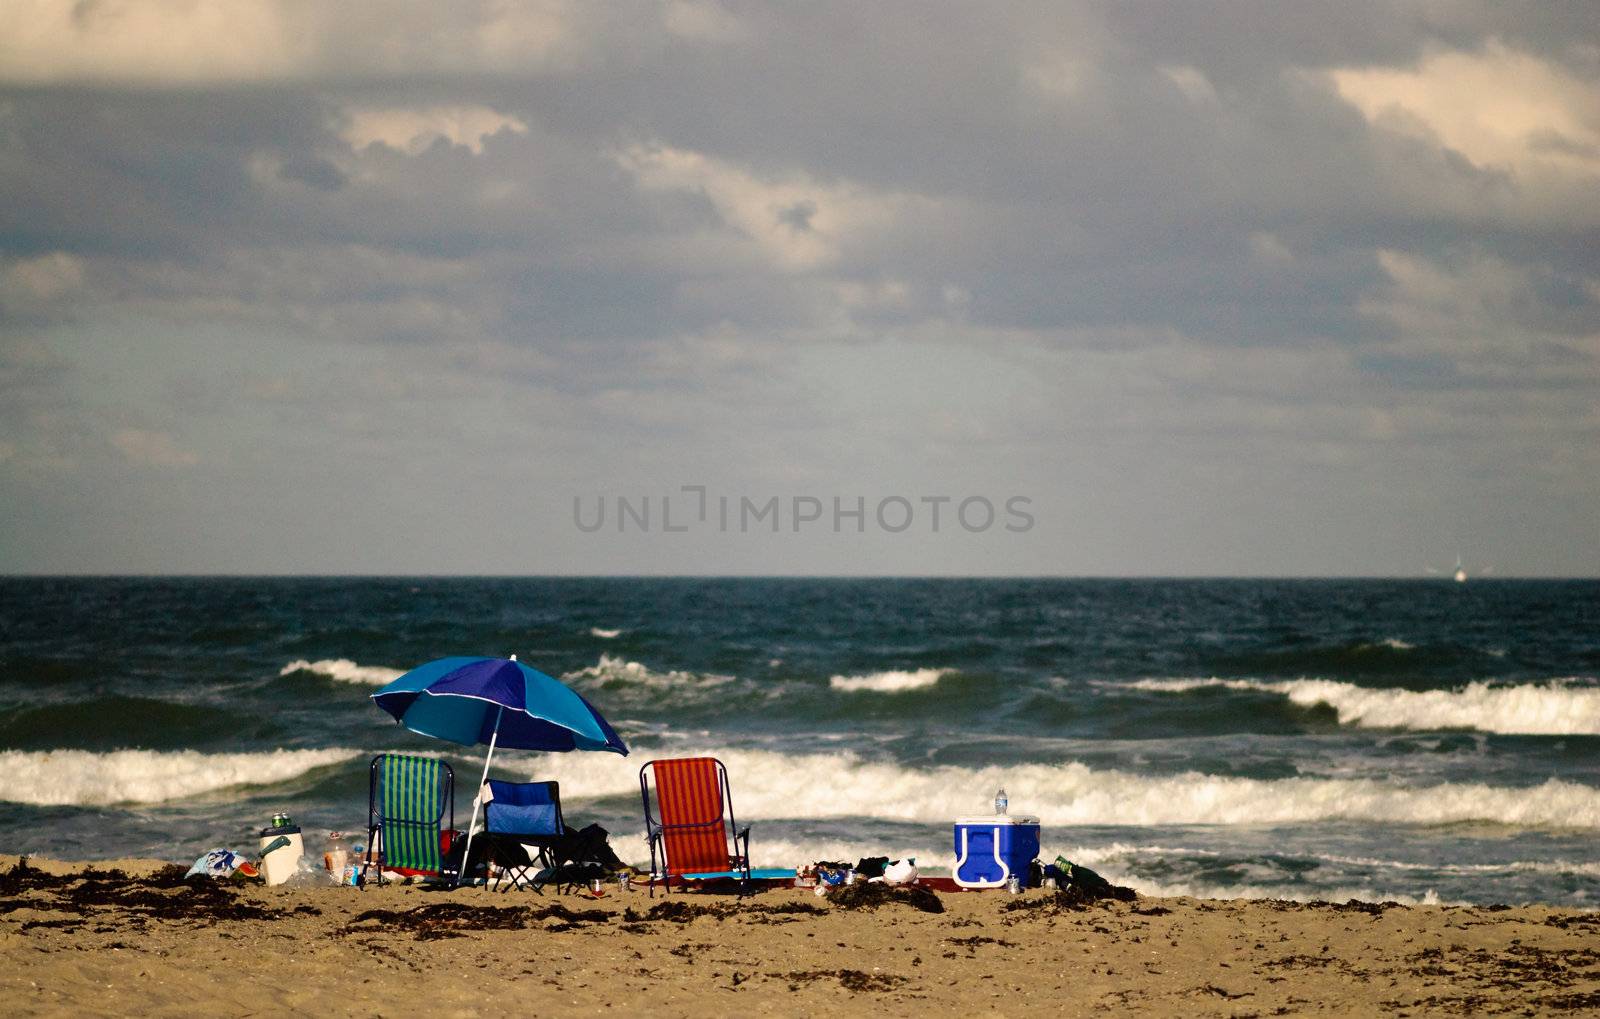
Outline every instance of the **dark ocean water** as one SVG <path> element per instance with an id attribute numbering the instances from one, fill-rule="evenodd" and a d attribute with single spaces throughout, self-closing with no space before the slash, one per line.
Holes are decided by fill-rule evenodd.
<path id="1" fill-rule="evenodd" d="M 643 858 L 636 771 L 649 758 L 711 751 L 729 764 L 739 814 L 755 823 L 754 862 L 775 865 L 882 853 L 947 868 L 952 818 L 985 811 L 1002 784 L 1015 812 L 1041 816 L 1046 847 L 1151 893 L 1600 905 L 1600 582 L 730 579 L 8 579 L 0 581 L 0 850 L 83 858 L 141 854 L 188 861 L 212 846 L 252 847 L 251 832 L 282 808 L 313 833 L 364 826 L 368 757 L 394 747 L 445 753 L 461 773 L 463 816 L 482 757 L 405 732 L 369 703 L 369 694 L 401 670 L 447 654 L 511 655 L 576 685 L 621 731 L 633 755 L 506 753 L 498 774 L 560 779 L 569 817 L 602 822 L 624 858 Z"/>

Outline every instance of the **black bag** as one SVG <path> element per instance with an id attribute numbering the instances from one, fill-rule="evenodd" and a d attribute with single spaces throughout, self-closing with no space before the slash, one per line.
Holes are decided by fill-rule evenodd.
<path id="1" fill-rule="evenodd" d="M 551 845 L 551 854 L 557 863 L 590 864 L 598 867 L 606 874 L 629 869 L 609 846 L 607 830 L 597 824 L 591 824 L 577 831 L 568 831 L 566 835 L 553 841 Z"/>
<path id="2" fill-rule="evenodd" d="M 1084 866 L 1072 864 L 1069 876 L 1069 884 L 1094 899 L 1109 898 L 1113 896 L 1113 885 L 1099 874 Z"/>
<path id="3" fill-rule="evenodd" d="M 1084 866 L 1073 864 L 1070 868 L 1067 888 L 1085 899 L 1099 900 L 1108 898 L 1123 901 L 1135 901 L 1136 893 L 1130 888 L 1114 885 L 1097 873 Z"/>
<path id="4" fill-rule="evenodd" d="M 469 879 L 483 872 L 490 853 L 490 838 L 485 837 L 485 833 L 480 833 L 473 839 L 470 849 L 471 856 L 463 869 L 463 855 L 467 850 L 467 844 L 464 832 L 456 831 L 452 837 L 449 849 L 443 858 L 444 870 L 448 873 L 462 874 L 463 879 Z"/>

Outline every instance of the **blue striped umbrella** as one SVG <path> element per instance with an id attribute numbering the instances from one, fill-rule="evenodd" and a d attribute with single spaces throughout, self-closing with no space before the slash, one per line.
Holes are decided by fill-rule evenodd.
<path id="1" fill-rule="evenodd" d="M 562 682 L 517 661 L 515 655 L 508 659 L 480 657 L 454 657 L 435 660 L 406 673 L 371 695 L 375 703 L 411 731 L 469 746 L 489 745 L 463 858 L 464 867 L 481 803 L 481 790 L 497 747 L 551 751 L 594 750 L 628 754 L 626 745 L 593 705 Z"/>

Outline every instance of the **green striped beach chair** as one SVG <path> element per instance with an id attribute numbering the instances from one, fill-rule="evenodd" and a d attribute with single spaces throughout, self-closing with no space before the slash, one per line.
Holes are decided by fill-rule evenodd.
<path id="1" fill-rule="evenodd" d="M 441 825 L 448 813 L 450 832 L 454 829 L 453 800 L 453 769 L 438 758 L 398 754 L 380 754 L 373 759 L 370 770 L 368 851 L 362 876 L 376 866 L 380 885 L 385 872 L 396 872 L 412 876 L 445 876 Z"/>

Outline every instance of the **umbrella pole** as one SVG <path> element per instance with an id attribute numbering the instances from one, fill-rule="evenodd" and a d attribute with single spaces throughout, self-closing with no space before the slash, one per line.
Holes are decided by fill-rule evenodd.
<path id="1" fill-rule="evenodd" d="M 467 835 L 466 844 L 463 852 L 461 865 L 458 871 L 455 887 L 459 887 L 465 875 L 470 857 L 470 848 L 482 798 L 482 790 L 487 780 L 487 775 L 495 748 L 504 709 L 504 705 L 498 707 L 495 726 L 491 738 L 481 778 L 473 799 L 473 812 Z"/>

